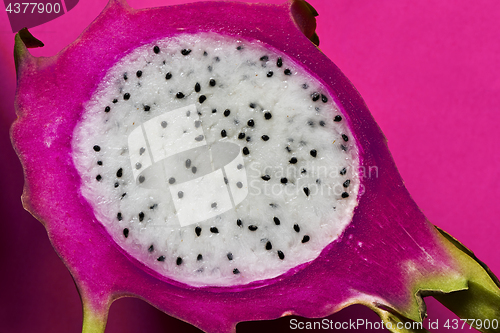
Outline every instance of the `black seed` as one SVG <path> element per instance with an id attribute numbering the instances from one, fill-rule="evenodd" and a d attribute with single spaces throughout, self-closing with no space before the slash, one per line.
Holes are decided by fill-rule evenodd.
<path id="1" fill-rule="evenodd" d="M 123 100 L 128 100 L 130 97 L 130 93 L 125 93 L 123 97 L 125 99 Z"/>
<path id="2" fill-rule="evenodd" d="M 347 151 L 347 147 L 346 146 L 341 144 L 342 145 L 340 145 L 342 150 L 345 151 Z"/>
<path id="3" fill-rule="evenodd" d="M 317 151 L 314 149 L 310 151 L 310 155 L 313 157 L 316 157 L 317 155 Z"/>
<path id="4" fill-rule="evenodd" d="M 181 265 L 183 260 L 182 259 L 181 257 L 177 257 L 176 262 L 177 265 Z"/>
<path id="5" fill-rule="evenodd" d="M 185 56 L 189 55 L 191 52 L 191 50 L 189 49 L 183 49 L 182 51 L 181 49 L 181 54 Z"/>
<path id="6" fill-rule="evenodd" d="M 150 106 L 146 105 L 144 105 L 144 111 L 150 111 Z"/>
<path id="7" fill-rule="evenodd" d="M 324 127 L 326 123 L 324 121 L 320 121 L 319 124 L 319 125 L 323 127 L 323 125 Z"/>
<path id="8" fill-rule="evenodd" d="M 138 78 L 142 76 L 142 70 L 141 72 L 140 70 L 136 72 L 136 75 Z"/>
<path id="9" fill-rule="evenodd" d="M 180 99 L 184 98 L 185 96 L 182 92 L 178 92 L 176 95 L 177 98 Z"/>
<path id="10" fill-rule="evenodd" d="M 303 243 L 307 243 L 310 239 L 311 238 L 307 235 L 304 235 L 304 236 L 301 242 Z"/>
<path id="11" fill-rule="evenodd" d="M 304 89 L 308 89 L 309 86 L 305 83 L 302 85 L 303 90 Z"/>
<path id="12" fill-rule="evenodd" d="M 101 150 L 100 146 L 96 145 L 93 146 L 94 151 L 99 152 Z"/>
<path id="13" fill-rule="evenodd" d="M 272 114 L 270 112 L 266 112 L 264 115 L 265 119 L 269 120 L 270 119 L 272 118 Z"/>
<path id="14" fill-rule="evenodd" d="M 128 193 L 124 193 L 121 195 L 121 199 L 123 199 L 126 195 Z"/>
<path id="15" fill-rule="evenodd" d="M 103 178 L 102 177 L 101 175 L 97 175 L 96 178 L 97 181 L 99 181 Z"/>
<path id="16" fill-rule="evenodd" d="M 115 188 L 119 187 L 119 183 L 117 181 L 114 185 Z"/>
<path id="17" fill-rule="evenodd" d="M 229 261 L 233 260 L 233 255 L 230 251 L 228 254 L 227 252 L 227 256 L 228 260 L 231 260 Z"/>
<path id="18" fill-rule="evenodd" d="M 197 169 L 194 165 L 191 169 L 191 170 L 194 175 L 197 171 Z"/>
<path id="19" fill-rule="evenodd" d="M 247 228 L 251 231 L 255 231 L 259 228 L 258 227 L 254 225 L 251 225 Z"/>
<path id="20" fill-rule="evenodd" d="M 320 179 L 316 179 L 316 183 L 319 184 L 321 184 L 321 180 Z"/>
<path id="21" fill-rule="evenodd" d="M 199 103 L 201 104 L 208 98 L 204 95 L 201 95 L 199 98 Z"/>
<path id="22" fill-rule="evenodd" d="M 273 71 L 269 71 L 268 70 L 267 77 L 272 77 L 273 75 Z"/>
<path id="23" fill-rule="evenodd" d="M 230 115 L 230 110 L 228 109 L 227 108 L 224 112 L 224 116 L 227 117 Z"/>
<path id="24" fill-rule="evenodd" d="M 348 139 L 347 135 L 343 134 L 342 133 L 342 137 L 345 142 L 349 141 L 348 140 Z"/>
<path id="25" fill-rule="evenodd" d="M 199 261 L 203 260 L 203 256 L 200 254 L 198 254 L 197 259 L 197 261 Z"/>
<path id="26" fill-rule="evenodd" d="M 288 146 L 284 149 L 288 150 L 286 151 L 290 153 L 291 152 L 291 148 Z"/>
<path id="27" fill-rule="evenodd" d="M 261 61 L 268 61 L 269 57 L 266 55 L 265 55 L 261 57 L 260 60 Z"/>
<path id="28" fill-rule="evenodd" d="M 270 203 L 269 206 L 273 208 L 279 207 L 278 206 L 278 205 L 274 203 Z"/>
<path id="29" fill-rule="evenodd" d="M 162 262 L 165 260 L 165 256 L 161 256 L 157 258 L 157 261 Z"/>
<path id="30" fill-rule="evenodd" d="M 114 103 L 114 104 L 118 102 L 118 99 L 113 99 L 112 103 Z"/>
<path id="31" fill-rule="evenodd" d="M 198 226 L 195 228 L 195 232 L 197 236 L 200 236 L 202 229 L 202 228 Z"/>
<path id="32" fill-rule="evenodd" d="M 249 135 L 246 139 L 247 142 L 250 142 L 251 141 L 251 137 Z"/>
<path id="33" fill-rule="evenodd" d="M 167 127 L 168 123 L 166 121 L 162 121 L 161 124 L 162 127 L 165 128 Z"/>
<path id="34" fill-rule="evenodd" d="M 328 101 L 328 99 L 325 95 L 321 94 L 321 99 L 323 103 L 327 103 Z"/>
<path id="35" fill-rule="evenodd" d="M 128 79 L 127 73 L 124 73 L 123 77 L 125 81 L 126 80 Z"/>
<path id="36" fill-rule="evenodd" d="M 221 137 L 226 137 L 227 135 L 226 130 L 223 129 L 221 132 Z"/>
<path id="37" fill-rule="evenodd" d="M 139 221 L 142 222 L 143 221 L 145 216 L 143 212 L 140 212 L 138 216 L 139 216 Z"/>
<path id="38" fill-rule="evenodd" d="M 139 183 L 143 183 L 145 181 L 145 177 L 143 176 L 139 176 L 138 181 L 139 179 Z"/>
<path id="39" fill-rule="evenodd" d="M 343 184 L 344 189 L 345 188 L 349 187 L 350 183 L 350 180 L 346 180 Z"/>
<path id="40" fill-rule="evenodd" d="M 103 165 L 103 162 L 99 160 L 98 162 L 97 160 L 97 164 L 101 166 Z"/>
<path id="41" fill-rule="evenodd" d="M 172 177 L 169 179 L 169 184 L 174 184 L 176 180 L 174 179 L 176 178 Z"/>
<path id="42" fill-rule="evenodd" d="M 172 78 L 172 74 L 169 72 L 168 72 L 165 77 L 167 81 L 168 80 Z"/>
<path id="43" fill-rule="evenodd" d="M 341 196 L 343 197 L 341 198 L 345 198 L 349 197 L 349 194 L 347 192 L 343 192 Z"/>
<path id="44" fill-rule="evenodd" d="M 284 253 L 282 251 L 278 250 L 277 252 L 278 256 L 282 261 L 285 257 Z"/>
<path id="45" fill-rule="evenodd" d="M 311 97 L 313 101 L 318 101 L 320 97 L 320 94 L 316 92 L 315 91 L 312 95 L 311 93 Z"/>
<path id="46" fill-rule="evenodd" d="M 238 50 L 242 50 L 243 49 L 243 45 L 242 47 L 241 45 L 236 48 Z"/>
<path id="47" fill-rule="evenodd" d="M 218 203 L 214 202 L 211 204 L 211 208 L 215 208 L 213 209 L 217 208 L 217 204 Z"/>
<path id="48" fill-rule="evenodd" d="M 142 164 L 140 163 L 136 163 L 135 167 L 137 168 L 135 169 L 139 169 L 142 168 Z"/>
<path id="49" fill-rule="evenodd" d="M 282 67 L 282 59 L 280 56 L 277 60 L 277 67 Z"/>
<path id="50" fill-rule="evenodd" d="M 286 177 L 282 177 L 284 178 L 280 178 L 282 179 L 280 180 L 282 184 L 287 184 L 288 180 Z"/>
<path id="51" fill-rule="evenodd" d="M 129 234 L 129 230 L 130 229 L 126 228 L 124 229 L 123 230 L 123 234 L 125 237 L 126 238 L 127 238 Z"/>
<path id="52" fill-rule="evenodd" d="M 342 119 L 342 117 L 338 115 L 334 117 L 334 121 L 336 122 L 340 122 Z"/>
<path id="53" fill-rule="evenodd" d="M 216 85 L 216 81 L 214 79 L 210 79 L 209 84 L 210 86 L 214 87 Z"/>
<path id="54" fill-rule="evenodd" d="M 154 46 L 153 50 L 155 54 L 158 54 L 160 52 L 160 48 L 158 46 Z"/>
<path id="55" fill-rule="evenodd" d="M 149 209 L 153 210 L 158 207 L 158 204 L 154 204 L 148 208 L 151 208 Z"/>
<path id="56" fill-rule="evenodd" d="M 179 191 L 178 194 L 178 198 L 183 198 L 183 191 Z"/>
<path id="57" fill-rule="evenodd" d="M 284 74 L 290 76 L 288 75 L 292 75 L 292 73 L 290 69 L 285 69 L 284 72 Z"/>
<path id="58" fill-rule="evenodd" d="M 276 225 L 280 225 L 280 219 L 278 217 L 274 217 L 273 220 L 275 224 Z"/>
<path id="59" fill-rule="evenodd" d="M 186 168 L 190 168 L 191 164 L 191 160 L 189 159 L 188 158 L 185 162 L 185 166 Z"/>
<path id="60" fill-rule="evenodd" d="M 272 249 L 272 245 L 270 241 L 269 240 L 266 244 L 265 248 L 267 249 L 265 250 L 271 250 Z"/>
<path id="61" fill-rule="evenodd" d="M 229 181 L 228 180 L 225 176 L 224 179 L 224 181 L 226 185 L 227 185 Z"/>
<path id="62" fill-rule="evenodd" d="M 270 180 L 270 176 L 269 175 L 265 175 L 261 177 L 263 180 L 268 181 Z"/>
<path id="63" fill-rule="evenodd" d="M 249 121 L 248 119 L 247 125 L 251 127 L 253 127 L 255 125 L 254 120 L 250 119 Z"/>
<path id="64" fill-rule="evenodd" d="M 314 126 L 314 122 L 310 120 L 307 122 L 309 126 Z"/>
<path id="65" fill-rule="evenodd" d="M 236 222 L 239 227 L 242 227 L 242 220 L 241 219 L 237 219 L 237 222 Z"/>
<path id="66" fill-rule="evenodd" d="M 346 168 L 344 168 L 340 171 L 340 175 L 345 175 L 347 171 Z"/>
<path id="67" fill-rule="evenodd" d="M 243 186 L 242 182 L 237 182 L 237 184 L 236 184 L 239 189 L 240 187 L 240 190 Z"/>
<path id="68" fill-rule="evenodd" d="M 211 227 L 210 230 L 212 233 L 219 233 L 218 228 L 216 227 Z"/>
<path id="69" fill-rule="evenodd" d="M 239 139 L 244 139 L 246 135 L 244 134 L 246 133 L 239 133 L 238 138 Z"/>
<path id="70" fill-rule="evenodd" d="M 199 83 L 196 83 L 195 86 L 195 92 L 200 92 L 201 91 L 201 87 Z"/>
<path id="71" fill-rule="evenodd" d="M 261 138 L 263 139 L 261 140 L 268 141 L 269 140 L 269 136 L 265 135 L 264 134 Z"/>
<path id="72" fill-rule="evenodd" d="M 256 108 L 256 104 L 255 103 L 251 103 L 250 102 L 249 107 L 253 109 L 254 108 Z"/>
<path id="73" fill-rule="evenodd" d="M 301 172 L 303 174 L 305 174 L 307 172 L 306 169 L 302 169 Z"/>
<path id="74" fill-rule="evenodd" d="M 203 54 L 205 56 L 207 56 L 208 54 L 205 50 Z"/>
<path id="75" fill-rule="evenodd" d="M 122 217 L 122 213 L 120 212 L 118 213 L 117 214 L 117 218 L 120 222 L 123 218 Z"/>
<path id="76" fill-rule="evenodd" d="M 289 163 L 294 164 L 298 163 L 297 162 L 297 158 L 293 157 L 289 160 Z"/>
<path id="77" fill-rule="evenodd" d="M 216 109 L 212 109 L 212 113 L 216 113 L 218 111 Z"/>
<path id="78" fill-rule="evenodd" d="M 309 187 L 304 187 L 303 190 L 307 197 L 308 195 L 309 197 L 310 192 L 308 188 Z"/>
<path id="79" fill-rule="evenodd" d="M 233 270 L 233 274 L 238 274 L 241 272 L 236 268 L 234 269 Z"/>
<path id="80" fill-rule="evenodd" d="M 244 147 L 243 150 L 242 149 L 244 155 L 248 155 L 250 153 L 248 148 L 246 147 Z"/>
<path id="81" fill-rule="evenodd" d="M 154 246 L 152 245 L 150 245 L 149 249 L 148 247 L 148 252 L 150 252 L 150 253 L 154 251 Z"/>
<path id="82" fill-rule="evenodd" d="M 195 137 L 195 140 L 198 141 L 202 141 L 204 138 L 204 136 L 202 135 L 197 135 L 199 136 Z"/>
<path id="83" fill-rule="evenodd" d="M 297 233 L 300 232 L 300 228 L 298 224 L 294 224 L 293 229 L 294 227 L 294 229 Z"/>
<path id="84" fill-rule="evenodd" d="M 110 110 L 110 107 L 108 106 L 106 106 L 104 111 L 107 112 L 111 111 Z"/>

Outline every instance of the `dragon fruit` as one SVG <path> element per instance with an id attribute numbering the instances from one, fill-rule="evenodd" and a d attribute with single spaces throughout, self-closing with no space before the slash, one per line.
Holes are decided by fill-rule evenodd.
<path id="1" fill-rule="evenodd" d="M 498 281 L 471 253 L 450 236 L 429 224 L 406 192 L 381 133 L 356 91 L 338 69 L 316 49 L 314 10 L 301 0 L 278 6 L 212 3 L 135 11 L 120 1 L 113 1 L 79 39 L 55 58 L 34 59 L 26 49 L 41 44 L 25 30 L 16 36 L 16 61 L 18 72 L 17 110 L 19 117 L 12 129 L 12 138 L 25 170 L 26 184 L 22 204 L 45 225 L 54 246 L 76 281 L 84 306 L 84 331 L 104 331 L 108 308 L 113 300 L 125 296 L 141 297 L 163 311 L 209 332 L 230 331 L 241 321 L 269 319 L 291 314 L 309 317 L 323 317 L 351 304 L 364 304 L 378 313 L 390 331 L 406 331 L 396 325 L 421 320 L 424 314 L 423 296 L 437 294 L 438 299 L 463 318 L 498 319 L 500 304 Z M 110 33 L 118 25 L 122 34 Z M 238 21 L 244 13 L 249 23 Z"/>

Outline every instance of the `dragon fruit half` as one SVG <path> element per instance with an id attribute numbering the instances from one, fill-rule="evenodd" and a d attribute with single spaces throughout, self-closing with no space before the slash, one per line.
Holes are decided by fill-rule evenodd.
<path id="1" fill-rule="evenodd" d="M 426 312 L 422 297 L 432 295 L 462 318 L 476 318 L 493 325 L 474 326 L 483 332 L 499 332 L 493 321 L 500 318 L 499 281 L 473 254 L 445 232 L 431 225 L 409 196 L 396 169 L 383 136 L 356 90 L 337 68 L 316 48 L 315 10 L 303 0 L 295 0 L 279 6 L 218 2 L 136 10 L 119 0 L 113 0 L 79 39 L 53 58 L 33 58 L 26 49 L 43 45 L 25 29 L 16 36 L 15 57 L 19 83 L 16 104 L 18 117 L 11 130 L 12 139 L 25 170 L 24 206 L 45 225 L 54 246 L 75 279 L 84 307 L 83 332 L 104 332 L 109 305 L 117 298 L 131 296 L 142 298 L 161 310 L 209 332 L 231 332 L 240 321 L 271 319 L 293 314 L 308 317 L 324 317 L 351 304 L 364 304 L 376 312 L 392 332 L 414 332 L 413 321 L 421 321 Z"/>

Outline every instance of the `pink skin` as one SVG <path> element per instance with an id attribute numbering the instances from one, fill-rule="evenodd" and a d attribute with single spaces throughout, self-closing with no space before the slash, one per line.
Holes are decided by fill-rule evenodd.
<path id="1" fill-rule="evenodd" d="M 230 327 L 232 323 L 241 320 L 273 318 L 288 310 L 294 310 L 303 316 L 326 316 L 335 308 L 322 308 L 326 304 L 340 304 L 353 294 L 347 293 L 348 287 L 374 295 L 386 296 L 392 304 L 403 305 L 408 301 L 407 289 L 400 277 L 400 270 L 391 258 L 391 253 L 401 261 L 406 257 L 413 258 L 421 252 L 404 232 L 404 228 L 412 229 L 412 237 L 434 257 L 447 261 L 438 245 L 433 242 L 423 216 L 411 200 L 403 187 L 396 188 L 401 182 L 376 125 L 366 111 L 365 106 L 343 76 L 324 59 L 305 39 L 292 50 L 277 38 L 262 36 L 264 40 L 278 48 L 284 49 L 309 63 L 312 71 L 337 79 L 332 85 L 332 94 L 346 96 L 345 111 L 349 116 L 353 130 L 364 149 L 364 165 L 377 165 L 381 173 L 379 179 L 366 179 L 366 187 L 377 191 L 377 199 L 370 197 L 375 192 L 370 192 L 361 198 L 361 203 L 351 227 L 346 231 L 346 237 L 354 227 L 357 231 L 351 242 L 340 241 L 331 245 L 318 260 L 297 274 L 273 281 L 267 287 L 253 290 L 244 290 L 236 295 L 229 292 L 216 293 L 211 289 L 193 291 L 171 285 L 137 269 L 138 264 L 127 259 L 114 247 L 83 201 L 79 198 L 74 198 L 78 184 L 77 176 L 71 165 L 67 166 L 68 171 L 54 181 L 40 182 L 39 171 L 31 169 L 38 182 L 30 183 L 44 186 L 31 188 L 31 194 L 46 202 L 31 200 L 38 215 L 50 222 L 48 226 L 52 241 L 61 255 L 65 258 L 77 279 L 82 278 L 93 283 L 85 286 L 97 293 L 113 291 L 118 295 L 124 291 L 140 295 L 167 312 L 191 322 L 209 331 L 213 331 L 220 327 Z M 62 156 L 64 161 L 68 153 L 68 136 L 78 116 L 67 114 L 54 142 L 58 150 L 45 150 L 41 138 L 29 143 L 30 149 L 18 144 L 18 149 L 24 151 L 28 168 L 30 163 L 43 164 L 48 167 L 65 168 L 60 162 L 45 161 L 46 154 Z M 15 137 L 22 137 L 24 132 L 35 130 L 55 117 L 45 110 L 43 114 L 30 115 L 29 124 L 25 122 L 21 128 L 18 122 L 13 132 Z M 368 263 L 375 261 L 388 269 L 379 270 L 358 264 L 352 267 L 350 261 L 341 259 L 366 257 Z M 380 243 L 372 234 L 379 234 L 382 239 L 399 239 L 400 243 L 408 246 L 404 253 L 397 249 Z M 57 222 L 52 215 L 57 209 L 64 209 L 64 214 L 71 214 L 72 218 Z M 51 111 L 57 114 L 75 108 L 69 105 L 60 104 L 60 109 L 52 107 Z M 406 207 L 409 216 L 401 217 L 401 211 L 387 207 L 389 202 L 398 207 Z M 211 313 L 212 322 L 200 322 L 199 313 Z M 422 260 L 420 269 L 432 271 L 439 269 Z M 158 297 L 155 291 L 150 289 L 151 283 L 164 292 L 164 298 Z M 94 265 L 115 268 L 109 275 L 102 274 L 108 269 L 96 269 Z M 67 236 L 82 241 L 76 247 L 66 240 Z M 75 220 L 86 224 L 85 228 L 74 228 Z M 60 202 L 64 196 L 65 207 L 54 207 L 53 203 Z M 82 257 L 91 257 L 92 261 L 82 264 L 78 261 Z M 395 282 L 388 288 L 385 282 L 388 278 Z M 355 245 L 361 240 L 365 245 L 360 249 Z M 146 288 L 142 289 L 128 285 L 136 283 Z M 394 227 L 394 221 L 400 222 L 403 228 Z M 61 182 L 68 185 L 64 190 L 58 187 Z M 284 17 L 277 25 L 289 23 Z M 386 261 L 381 263 L 381 252 L 385 254 Z M 384 219 L 384 215 L 392 217 L 391 223 Z M 125 281 L 119 277 L 121 273 L 129 278 Z M 32 94 L 42 94 L 39 88 Z M 421 224 L 420 229 L 416 227 L 410 223 Z M 245 297 L 252 299 L 250 307 Z M 275 305 L 270 309 L 265 306 L 271 303 Z M 95 305 L 99 306 L 99 299 L 95 298 Z M 149 36 L 154 39 L 154 28 Z M 102 248 L 95 244 L 108 244 Z M 223 303 L 230 299 L 230 306 Z M 89 91 L 84 88 L 73 91 Z M 65 67 L 63 61 L 57 66 Z M 189 309 L 198 309 L 194 314 Z M 48 97 L 49 90 L 42 95 Z M 89 255 L 97 249 L 96 255 Z M 106 263 L 112 257 L 113 263 Z M 118 46 L 126 47 L 123 42 Z M 87 242 L 90 237 L 93 244 Z"/>

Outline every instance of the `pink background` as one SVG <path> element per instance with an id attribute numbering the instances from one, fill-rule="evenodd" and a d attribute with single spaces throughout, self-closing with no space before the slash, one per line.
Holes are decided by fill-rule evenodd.
<path id="1" fill-rule="evenodd" d="M 386 136 L 392 153 L 408 189 L 429 220 L 452 234 L 468 247 L 496 273 L 500 276 L 500 152 L 500 37 L 500 3 L 496 1 L 469 1 L 309 0 L 319 13 L 317 31 L 320 37 L 321 48 L 341 69 L 358 89 Z M 79 332 L 81 328 L 81 304 L 71 277 L 52 249 L 41 224 L 23 210 L 19 199 L 22 191 L 22 170 L 8 140 L 8 128 L 15 118 L 13 107 L 15 84 L 14 64 L 12 55 L 14 34 L 10 30 L 6 13 L 2 12 L 0 22 L 0 153 L 2 157 L 0 164 L 0 212 L 2 216 L 0 236 L 0 332 Z M 140 300 L 123 298 L 112 305 L 106 332 L 198 332 L 195 328 L 165 315 Z M 53 55 L 76 38 L 105 5 L 105 1 L 81 0 L 73 10 L 59 18 L 30 30 L 47 45 L 31 52 L 35 55 Z M 270 322 L 239 324 L 237 332 L 274 331 L 289 331 L 289 317 Z M 329 317 L 333 322 L 361 318 L 374 322 L 379 318 L 361 306 L 353 306 Z M 457 318 L 431 298 L 427 300 L 430 321 L 439 319 L 440 329 L 436 332 L 449 332 L 442 327 L 446 319 Z M 134 8 L 183 3 L 187 1 L 129 0 Z"/>

